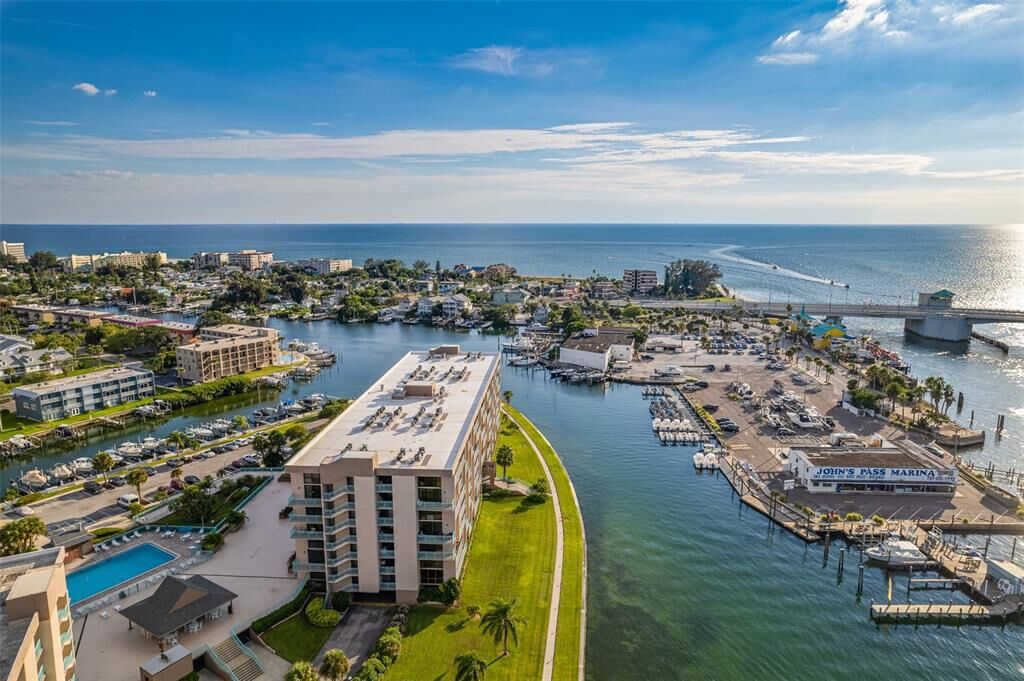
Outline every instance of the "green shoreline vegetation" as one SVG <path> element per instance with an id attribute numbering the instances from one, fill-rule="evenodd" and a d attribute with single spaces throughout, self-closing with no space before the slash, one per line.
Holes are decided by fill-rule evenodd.
<path id="1" fill-rule="evenodd" d="M 526 497 L 492 492 L 482 502 L 464 575 L 458 607 L 447 609 L 431 605 L 415 606 L 410 610 L 407 631 L 402 640 L 402 653 L 389 670 L 387 679 L 444 678 L 452 671 L 455 658 L 468 652 L 480 655 L 487 665 L 487 679 L 538 679 L 542 677 L 555 557 L 556 523 L 552 503 L 535 503 Z M 503 415 L 496 450 L 506 445 L 512 449 L 515 461 L 508 467 L 508 477 L 528 485 L 545 478 L 541 463 L 523 433 L 529 433 L 551 470 L 564 515 L 564 562 L 553 680 L 568 681 L 578 679 L 583 567 L 582 525 L 565 470 L 535 428 L 516 411 L 510 410 L 511 417 Z M 510 655 L 503 655 L 503 642 L 486 633 L 482 625 L 493 601 L 517 599 L 514 613 L 526 622 L 518 627 L 517 643 L 509 638 Z M 563 636 L 562 627 L 572 629 Z"/>

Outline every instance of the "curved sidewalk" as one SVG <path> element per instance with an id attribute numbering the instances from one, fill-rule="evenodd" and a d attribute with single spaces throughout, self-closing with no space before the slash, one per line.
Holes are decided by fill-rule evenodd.
<path id="1" fill-rule="evenodd" d="M 544 663 L 541 681 L 551 681 L 553 674 L 561 596 L 564 556 L 564 523 L 559 495 L 556 484 L 546 459 L 529 433 L 524 427 L 520 431 L 536 455 L 543 469 L 550 489 L 556 521 L 556 551 L 544 659 Z M 563 463 L 563 468 L 572 493 L 576 512 L 580 520 L 581 535 L 583 539 L 583 567 L 581 603 L 580 646 L 578 656 L 579 679 L 583 680 L 586 613 L 586 550 L 582 519 L 574 489 Z M 545 436 L 527 417 L 518 411 L 508 414 L 514 420 L 521 419 L 527 423 L 544 439 L 544 443 L 557 458 L 557 453 Z"/>

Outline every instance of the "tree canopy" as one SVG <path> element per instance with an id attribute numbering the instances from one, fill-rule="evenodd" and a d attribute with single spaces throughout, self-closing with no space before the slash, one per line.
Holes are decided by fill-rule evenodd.
<path id="1" fill-rule="evenodd" d="M 685 259 L 676 261 L 666 266 L 664 279 L 666 294 L 681 295 L 688 297 L 698 297 L 704 294 L 722 275 L 718 265 L 704 260 L 693 260 Z"/>

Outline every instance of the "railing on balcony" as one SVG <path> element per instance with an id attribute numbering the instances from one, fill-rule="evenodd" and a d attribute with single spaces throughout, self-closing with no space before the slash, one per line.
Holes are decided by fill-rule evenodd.
<path id="1" fill-rule="evenodd" d="M 310 539 L 312 540 L 323 539 L 323 531 L 306 530 L 302 530 L 295 528 L 293 528 L 290 533 L 290 538 L 295 539 Z"/>
<path id="2" fill-rule="evenodd" d="M 382 526 L 394 526 L 394 517 L 379 516 L 378 519 L 378 524 Z"/>
<path id="3" fill-rule="evenodd" d="M 43 646 L 41 641 L 37 639 L 35 642 L 35 653 L 37 660 L 42 654 L 43 650 Z"/>
<path id="4" fill-rule="evenodd" d="M 388 509 L 392 509 L 394 505 L 392 501 L 382 500 L 378 500 L 376 505 L 377 509 L 382 509 L 386 510 Z"/>
<path id="5" fill-rule="evenodd" d="M 336 505 L 332 508 L 324 510 L 324 517 L 336 517 L 345 512 L 351 512 L 355 510 L 355 502 L 348 502 L 346 503 Z"/>
<path id="6" fill-rule="evenodd" d="M 383 493 L 388 493 L 392 492 L 393 488 L 393 484 L 385 484 L 377 483 L 375 487 L 376 492 Z"/>
<path id="7" fill-rule="evenodd" d="M 416 508 L 424 510 L 451 510 L 454 506 L 452 500 L 444 501 L 427 501 L 418 499 L 416 502 Z"/>
<path id="8" fill-rule="evenodd" d="M 292 506 L 312 506 L 317 507 L 321 505 L 323 499 L 312 497 L 297 497 L 293 495 L 288 497 L 288 504 Z"/>
<path id="9" fill-rule="evenodd" d="M 448 533 L 446 534 L 435 535 L 419 534 L 417 536 L 417 541 L 423 543 L 450 543 L 454 537 L 453 533 Z"/>
<path id="10" fill-rule="evenodd" d="M 340 571 L 336 573 L 328 575 L 328 582 L 336 582 L 341 580 L 347 577 L 354 576 L 358 575 L 358 569 L 354 568 L 348 568 L 348 569 Z"/>
<path id="11" fill-rule="evenodd" d="M 315 563 L 295 561 L 292 566 L 294 571 L 310 572 L 314 571 L 321 572 L 325 570 L 325 563 Z"/>
<path id="12" fill-rule="evenodd" d="M 356 521 L 353 519 L 348 519 L 336 522 L 328 521 L 325 525 L 326 532 L 329 534 L 333 534 L 346 529 L 351 529 L 356 527 Z"/>
<path id="13" fill-rule="evenodd" d="M 62 645 L 67 645 L 73 642 L 73 634 L 70 630 L 61 634 L 60 639 Z"/>
<path id="14" fill-rule="evenodd" d="M 452 558 L 454 554 L 450 551 L 417 551 L 417 558 L 423 560 L 443 560 Z"/>
<path id="15" fill-rule="evenodd" d="M 58 614 L 59 619 L 70 619 L 71 615 L 70 606 L 66 606 L 59 609 Z"/>
<path id="16" fill-rule="evenodd" d="M 323 499 L 329 501 L 336 499 L 343 495 L 354 493 L 354 486 L 342 486 L 330 492 L 323 492 Z"/>
<path id="17" fill-rule="evenodd" d="M 379 532 L 378 537 L 379 541 L 393 542 L 395 537 L 396 536 L 392 533 Z"/>
<path id="18" fill-rule="evenodd" d="M 289 522 L 295 522 L 319 524 L 323 522 L 323 516 L 319 515 L 309 515 L 292 513 L 288 517 Z"/>
<path id="19" fill-rule="evenodd" d="M 381 565 L 380 568 L 380 574 L 395 574 L 395 566 L 389 566 Z"/>
<path id="20" fill-rule="evenodd" d="M 343 546 L 356 543 L 357 537 L 350 535 L 341 538 L 336 541 L 330 541 L 325 543 L 325 547 L 330 550 L 334 550 Z"/>
<path id="21" fill-rule="evenodd" d="M 378 556 L 381 558 L 395 558 L 395 551 L 391 550 L 382 550 L 384 549 L 378 551 Z"/>
<path id="22" fill-rule="evenodd" d="M 331 567 L 336 567 L 342 564 L 342 563 L 357 559 L 357 552 L 353 551 L 341 554 L 334 557 L 329 557 L 327 560 L 327 565 Z"/>
<path id="23" fill-rule="evenodd" d="M 67 669 L 73 666 L 75 662 L 73 653 L 63 658 L 63 662 L 65 669 Z"/>
<path id="24" fill-rule="evenodd" d="M 396 591 L 396 585 L 395 581 L 382 581 L 380 584 L 380 591 Z"/>

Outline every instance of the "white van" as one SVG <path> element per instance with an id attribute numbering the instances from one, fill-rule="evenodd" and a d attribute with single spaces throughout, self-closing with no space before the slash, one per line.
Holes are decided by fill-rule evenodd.
<path id="1" fill-rule="evenodd" d="M 123 495 L 117 499 L 117 505 L 127 510 L 133 502 L 139 501 L 139 496 L 133 493 Z"/>

